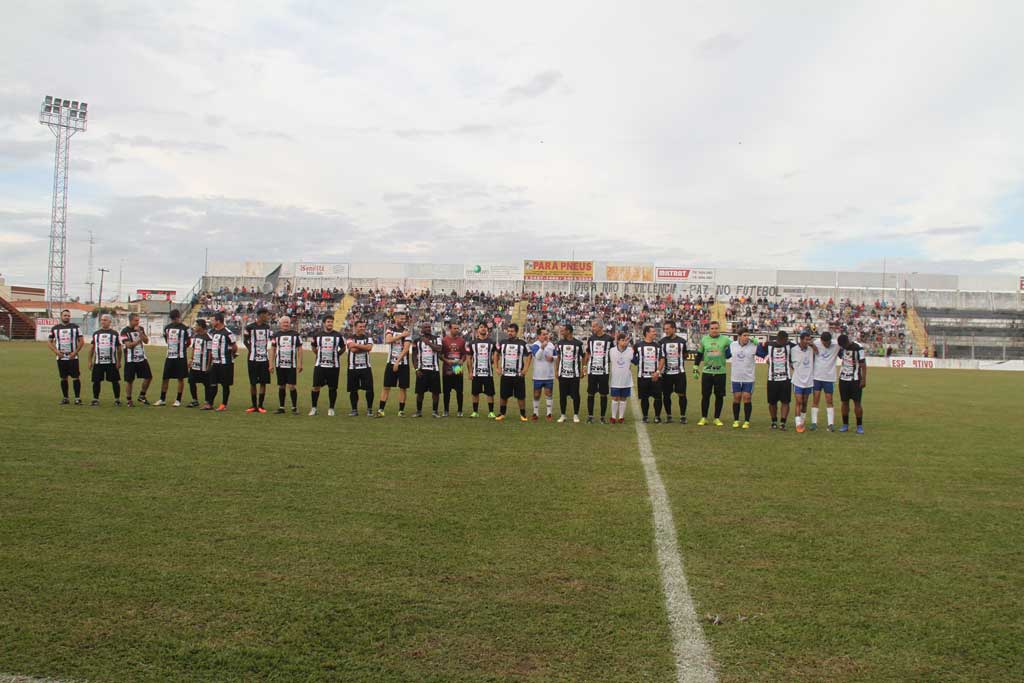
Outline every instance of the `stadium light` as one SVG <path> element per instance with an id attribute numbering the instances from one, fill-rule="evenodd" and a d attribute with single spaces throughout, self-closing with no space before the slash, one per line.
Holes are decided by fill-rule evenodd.
<path id="1" fill-rule="evenodd" d="M 83 132 L 87 129 L 88 113 L 87 103 L 45 95 L 40 108 L 39 122 L 49 128 L 56 138 L 54 175 L 48 264 L 47 301 L 48 316 L 52 318 L 55 310 L 59 310 L 67 298 L 66 286 L 67 190 L 70 139 L 76 132 Z"/>

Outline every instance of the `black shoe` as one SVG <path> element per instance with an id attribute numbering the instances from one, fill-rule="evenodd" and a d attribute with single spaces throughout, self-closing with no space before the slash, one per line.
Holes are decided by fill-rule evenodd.
<path id="1" fill-rule="evenodd" d="M 279 408 L 275 410 L 275 414 L 285 414 L 286 412 L 285 408 L 283 407 L 279 407 Z"/>
<path id="2" fill-rule="evenodd" d="M 376 416 L 375 415 L 374 411 L 370 410 L 366 414 L 368 418 L 373 418 Z"/>
<path id="3" fill-rule="evenodd" d="M 115 400 L 114 403 L 115 407 L 121 407 L 122 405 L 121 401 L 119 400 Z"/>
<path id="4" fill-rule="evenodd" d="M 592 424 L 594 423 L 594 419 L 593 416 L 588 416 L 587 420 L 586 421 L 587 424 Z"/>
<path id="5" fill-rule="evenodd" d="M 357 410 L 352 410 L 349 412 L 349 416 L 352 417 L 357 417 L 359 413 L 358 412 Z"/>
<path id="6" fill-rule="evenodd" d="M 673 420 L 672 416 L 666 416 L 665 420 L 664 421 L 665 424 L 669 424 L 673 422 Z"/>
<path id="7" fill-rule="evenodd" d="M 687 418 L 684 416 L 683 415 L 680 419 L 679 424 L 685 425 L 686 423 L 687 425 Z"/>
<path id="8" fill-rule="evenodd" d="M 422 414 L 420 411 L 416 411 L 412 416 L 414 418 L 422 418 Z"/>
<path id="9" fill-rule="evenodd" d="M 662 421 L 660 417 L 658 416 L 657 415 L 654 419 L 654 424 L 661 424 Z"/>
<path id="10" fill-rule="evenodd" d="M 77 405 L 82 405 L 82 401 L 79 397 L 74 400 L 74 404 Z"/>
<path id="11" fill-rule="evenodd" d="M 785 423 L 781 423 L 779 426 L 780 431 L 786 431 L 786 427 Z"/>
<path id="12" fill-rule="evenodd" d="M 647 417 L 643 417 L 642 419 L 642 423 L 647 424 L 649 423 L 649 418 Z"/>
<path id="13" fill-rule="evenodd" d="M 63 399 L 62 397 L 60 404 L 63 405 L 68 405 L 69 403 L 69 399 L 65 397 Z"/>
<path id="14" fill-rule="evenodd" d="M 200 403 L 197 401 L 191 401 L 190 403 L 186 405 L 186 408 L 194 408 L 199 407 Z"/>
<path id="15" fill-rule="evenodd" d="M 442 416 L 438 413 L 433 411 L 432 415 L 435 419 L 436 418 L 440 419 L 441 417 Z"/>
<path id="16" fill-rule="evenodd" d="M 94 406 L 99 406 L 99 400 L 97 399 L 93 399 L 92 401 L 91 399 L 90 406 L 96 407 Z"/>
<path id="17" fill-rule="evenodd" d="M 772 423 L 771 424 L 770 429 L 774 430 L 778 429 L 778 424 L 774 422 Z"/>
<path id="18" fill-rule="evenodd" d="M 144 395 L 140 395 L 138 399 L 138 403 L 144 405 L 149 405 L 149 403 L 147 399 Z"/>
<path id="19" fill-rule="evenodd" d="M 297 407 L 292 407 L 291 410 L 292 414 L 298 414 L 298 410 Z"/>
<path id="20" fill-rule="evenodd" d="M 601 417 L 603 418 L 600 418 L 600 423 L 603 424 L 607 425 L 608 423 L 605 417 Z"/>

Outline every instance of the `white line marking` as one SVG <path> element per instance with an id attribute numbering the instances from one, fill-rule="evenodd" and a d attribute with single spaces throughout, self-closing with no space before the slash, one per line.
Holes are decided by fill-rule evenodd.
<path id="1" fill-rule="evenodd" d="M 700 625 L 689 589 L 677 540 L 677 534 L 668 496 L 658 470 L 646 426 L 641 420 L 641 413 L 638 401 L 634 396 L 631 401 L 641 461 L 644 468 L 649 496 L 652 505 L 656 547 L 662 580 L 677 672 L 677 680 L 681 683 L 715 683 L 717 679 L 709 648 Z"/>
<path id="2" fill-rule="evenodd" d="M 45 678 L 39 678 L 28 676 L 23 676 L 0 673 L 0 683 L 75 683 L 74 681 L 68 680 Z"/>

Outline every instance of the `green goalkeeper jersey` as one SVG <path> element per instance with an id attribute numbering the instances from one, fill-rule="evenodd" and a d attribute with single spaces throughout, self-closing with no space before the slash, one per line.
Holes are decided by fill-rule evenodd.
<path id="1" fill-rule="evenodd" d="M 713 337 L 709 335 L 702 336 L 697 352 L 703 354 L 702 365 L 702 372 L 709 374 L 726 374 L 726 351 L 731 343 L 731 338 L 721 333 L 718 337 Z"/>

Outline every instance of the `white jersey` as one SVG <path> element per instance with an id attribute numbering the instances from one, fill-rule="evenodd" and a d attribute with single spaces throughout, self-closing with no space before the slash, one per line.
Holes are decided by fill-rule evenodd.
<path id="1" fill-rule="evenodd" d="M 838 344 L 834 341 L 826 348 L 819 338 L 813 341 L 817 354 L 814 360 L 813 379 L 817 381 L 831 382 L 835 382 L 837 358 L 840 351 Z"/>
<path id="2" fill-rule="evenodd" d="M 801 388 L 812 388 L 813 386 L 815 363 L 815 352 L 813 347 L 808 345 L 806 349 L 802 349 L 798 344 L 790 349 L 790 356 L 793 366 L 793 371 L 792 382 L 794 387 Z"/>
<path id="3" fill-rule="evenodd" d="M 634 355 L 634 351 L 633 347 L 629 346 L 624 350 L 620 350 L 616 345 L 611 350 L 609 355 L 611 368 L 610 381 L 610 388 L 632 388 L 632 370 L 631 366 Z"/>
<path id="4" fill-rule="evenodd" d="M 533 368 L 533 380 L 553 380 L 555 376 L 555 368 L 556 348 L 550 341 L 543 345 L 539 342 L 535 342 L 529 347 L 530 351 L 534 358 L 532 366 Z"/>
<path id="5" fill-rule="evenodd" d="M 757 345 L 753 342 L 749 342 L 744 346 L 737 341 L 733 341 L 729 346 L 732 369 L 731 376 L 731 382 L 736 382 L 751 383 L 755 381 L 755 375 L 756 353 Z"/>

